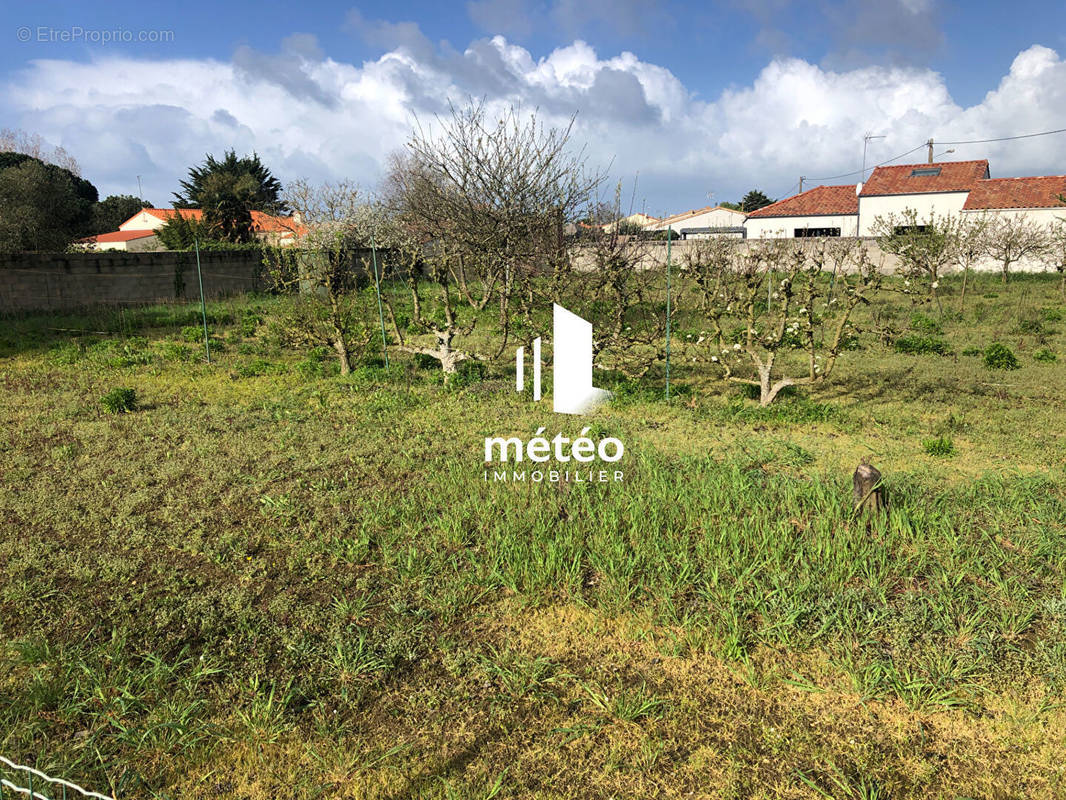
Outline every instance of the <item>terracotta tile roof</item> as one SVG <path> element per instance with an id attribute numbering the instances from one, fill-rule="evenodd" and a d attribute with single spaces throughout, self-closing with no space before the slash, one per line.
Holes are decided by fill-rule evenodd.
<path id="1" fill-rule="evenodd" d="M 253 230 L 258 232 L 273 233 L 282 233 L 291 232 L 301 236 L 308 231 L 306 227 L 298 223 L 291 217 L 284 217 L 271 215 L 258 211 L 251 212 Z M 168 219 L 178 212 L 184 219 L 201 219 L 203 215 L 202 209 L 175 209 L 143 208 L 143 212 L 162 220 Z M 126 224 L 138 216 L 135 215 L 122 224 Z"/>
<path id="2" fill-rule="evenodd" d="M 970 192 L 963 207 L 964 210 L 1023 208 L 1050 208 L 1062 206 L 1065 214 L 1066 207 L 1059 199 L 1060 195 L 1066 196 L 1066 175 L 991 179 L 979 181 Z"/>
<path id="3" fill-rule="evenodd" d="M 143 212 L 161 219 L 165 220 L 174 215 L 175 212 L 179 213 L 184 219 L 198 219 L 202 217 L 202 209 L 171 209 L 149 208 L 143 208 Z"/>
<path id="4" fill-rule="evenodd" d="M 748 218 L 804 216 L 853 215 L 858 213 L 858 201 L 855 184 L 831 186 L 819 186 L 796 195 L 776 202 L 748 214 Z"/>
<path id="5" fill-rule="evenodd" d="M 97 243 L 124 242 L 154 236 L 157 232 L 153 230 L 131 230 L 127 231 L 115 231 L 82 238 L 76 241 L 87 243 Z"/>
<path id="6" fill-rule="evenodd" d="M 875 168 L 862 188 L 861 196 L 893 195 L 961 191 L 967 191 L 973 188 L 978 181 L 989 177 L 988 160 L 965 161 L 885 166 Z M 938 174 L 925 174 L 931 170 L 939 170 Z"/>

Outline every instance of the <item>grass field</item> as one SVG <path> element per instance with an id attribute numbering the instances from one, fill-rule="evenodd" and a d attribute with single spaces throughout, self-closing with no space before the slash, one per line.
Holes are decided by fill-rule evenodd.
<path id="1" fill-rule="evenodd" d="M 867 333 L 842 358 L 834 382 L 761 409 L 740 391 L 685 372 L 685 325 L 681 325 L 673 399 L 663 401 L 660 375 L 626 389 L 591 419 L 560 419 L 515 391 L 505 365 L 482 382 L 442 386 L 437 373 L 400 358 L 336 377 L 329 361 L 279 348 L 267 333 L 276 298 L 246 298 L 208 306 L 216 353 L 207 365 L 195 340 L 200 309 L 181 306 L 0 320 L 0 525 L 0 754 L 121 798 L 691 797 L 706 798 L 1047 798 L 1066 796 L 1066 315 L 1052 276 L 983 277 L 960 312 L 953 278 L 942 282 L 946 314 L 887 293 L 876 309 L 899 329 L 893 344 Z M 583 425 L 625 441 L 622 483 L 518 484 L 483 481 L 483 439 L 491 434 L 530 438 L 540 425 L 575 436 Z M 870 524 L 851 515 L 850 474 L 864 455 L 885 474 L 892 513 Z M 99 400 L 116 386 L 136 389 L 136 411 L 110 414 Z M 988 369 L 981 354 L 996 340 L 1014 351 L 1019 369 Z"/>

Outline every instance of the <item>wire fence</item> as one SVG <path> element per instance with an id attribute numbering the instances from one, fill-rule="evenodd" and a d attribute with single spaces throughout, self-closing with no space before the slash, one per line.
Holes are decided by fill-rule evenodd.
<path id="1" fill-rule="evenodd" d="M 52 777 L 34 768 L 18 764 L 0 756 L 0 800 L 19 797 L 31 800 L 75 800 L 81 797 L 102 800 L 115 800 L 113 797 L 87 790 L 72 782 Z"/>

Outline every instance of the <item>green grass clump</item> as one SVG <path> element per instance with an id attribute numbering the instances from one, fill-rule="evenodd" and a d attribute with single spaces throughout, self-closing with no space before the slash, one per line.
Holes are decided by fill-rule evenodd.
<path id="1" fill-rule="evenodd" d="M 202 326 L 189 325 L 182 328 L 180 333 L 183 341 L 189 343 L 203 342 L 204 336 L 204 330 Z"/>
<path id="2" fill-rule="evenodd" d="M 918 355 L 937 355 L 946 356 L 951 354 L 951 349 L 947 342 L 934 336 L 923 334 L 909 334 L 898 337 L 894 343 L 894 350 L 899 353 Z"/>
<path id="3" fill-rule="evenodd" d="M 1051 350 L 1047 348 L 1041 348 L 1033 353 L 1033 359 L 1038 362 L 1043 363 L 1053 363 L 1057 361 L 1057 355 Z"/>
<path id="4" fill-rule="evenodd" d="M 102 396 L 100 400 L 101 404 L 108 412 L 114 414 L 131 412 L 135 410 L 137 405 L 137 399 L 136 390 L 132 388 L 117 387 L 112 389 Z"/>
<path id="5" fill-rule="evenodd" d="M 922 444 L 923 450 L 929 455 L 937 457 L 948 457 L 954 455 L 956 451 L 954 444 L 951 438 L 946 436 L 941 436 L 936 438 L 924 440 Z"/>
<path id="6" fill-rule="evenodd" d="M 919 313 L 915 313 L 912 317 L 910 325 L 911 329 L 928 336 L 941 336 L 944 332 L 942 325 L 926 315 Z"/>
<path id="7" fill-rule="evenodd" d="M 1020 367 L 1020 363 L 1016 356 L 1010 348 L 1003 344 L 998 342 L 994 342 L 987 347 L 984 352 L 983 359 L 984 366 L 988 369 L 1005 370 L 1015 370 Z"/>

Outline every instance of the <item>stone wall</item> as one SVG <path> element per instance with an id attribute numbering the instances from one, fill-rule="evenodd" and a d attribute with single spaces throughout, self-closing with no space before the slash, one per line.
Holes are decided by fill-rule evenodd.
<path id="1" fill-rule="evenodd" d="M 136 252 L 106 251 L 98 253 L 28 253 L 0 254 L 0 313 L 36 310 L 63 310 L 99 305 L 124 306 L 176 300 L 199 300 L 199 290 L 195 253 L 181 252 Z M 204 293 L 207 298 L 216 298 L 264 288 L 261 255 L 256 251 L 205 251 L 200 254 Z"/>

